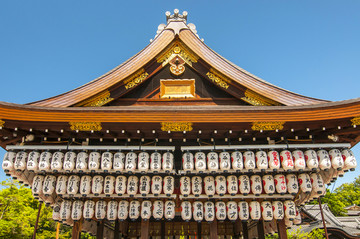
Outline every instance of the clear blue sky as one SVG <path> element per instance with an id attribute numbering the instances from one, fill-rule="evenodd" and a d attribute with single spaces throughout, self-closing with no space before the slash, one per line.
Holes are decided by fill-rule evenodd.
<path id="1" fill-rule="evenodd" d="M 32 0 L 2 0 L 0 4 L 0 101 L 19 103 L 25 103 L 53 96 L 72 89 L 88 82 L 107 72 L 144 48 L 155 35 L 158 25 L 166 21 L 164 12 L 176 8 L 188 11 L 188 21 L 196 25 L 199 36 L 204 39 L 206 44 L 223 56 L 241 67 L 271 83 L 303 95 L 336 101 L 359 97 L 360 44 L 360 1 L 308 0 L 279 1 L 277 0 L 221 1 L 121 1 L 109 0 L 105 1 L 81 0 L 76 1 Z M 337 185 L 343 182 L 351 181 L 360 173 L 359 169 L 337 181 Z M 360 147 L 356 146 L 354 151 L 360 162 Z M 6 177 L 0 169 L 0 181 Z M 0 157 L 5 152 L 1 150 Z"/>

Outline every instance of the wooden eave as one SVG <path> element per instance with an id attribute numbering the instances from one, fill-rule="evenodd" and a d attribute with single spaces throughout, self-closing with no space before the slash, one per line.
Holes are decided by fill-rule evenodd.
<path id="1" fill-rule="evenodd" d="M 229 80 L 232 87 L 228 88 L 229 93 L 240 99 L 237 91 L 241 89 L 248 89 L 262 96 L 281 104 L 289 106 L 319 104 L 324 103 L 329 101 L 321 100 L 303 96 L 280 88 L 269 83 L 251 74 L 230 62 L 219 55 L 204 44 L 187 26 L 183 21 L 178 22 L 172 22 L 145 48 L 133 57 L 106 74 L 80 87 L 63 94 L 28 104 L 33 106 L 54 107 L 67 107 L 74 106 L 86 100 L 114 87 L 143 68 L 146 65 L 152 62 L 168 48 L 176 39 L 185 45 L 191 51 L 209 68 L 218 72 Z M 124 88 L 117 98 L 125 93 Z M 152 73 L 150 72 L 148 79 Z"/>

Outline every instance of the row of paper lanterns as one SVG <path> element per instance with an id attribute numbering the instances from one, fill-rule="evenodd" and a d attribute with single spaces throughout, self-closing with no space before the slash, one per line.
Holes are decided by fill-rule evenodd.
<path id="1" fill-rule="evenodd" d="M 136 220 L 140 218 L 147 220 L 153 218 L 157 220 L 164 218 L 168 220 L 174 219 L 175 215 L 175 202 L 171 200 L 164 201 L 160 200 L 151 201 L 147 200 L 140 201 L 136 200 L 129 201 L 125 200 L 118 202 L 114 200 L 108 201 L 100 200 L 96 202 L 91 200 L 82 201 L 78 200 L 72 201 L 68 200 L 64 200 L 55 204 L 53 208 L 53 219 L 56 221 L 66 221 L 70 219 L 77 221 L 81 219 L 90 220 L 94 218 L 98 220 L 106 219 L 112 221 L 119 219 L 122 220 Z M 244 201 L 237 202 L 233 201 L 224 202 L 220 201 L 215 202 L 209 201 L 204 202 L 198 201 L 191 202 L 189 201 L 183 201 L 181 204 L 181 214 L 182 220 L 187 221 L 193 220 L 199 222 L 204 220 L 210 222 L 216 219 L 222 221 L 227 219 L 233 221 L 239 219 L 243 221 L 251 220 L 258 220 L 262 219 L 268 222 L 274 220 L 279 220 L 286 218 L 291 221 L 296 219 L 299 215 L 294 202 L 290 200 L 283 201 L 261 201 L 263 202 L 253 201 L 248 202 Z"/>
<path id="2" fill-rule="evenodd" d="M 196 152 L 194 155 L 192 152 L 188 151 L 183 154 L 182 160 L 183 164 L 182 166 L 184 171 L 191 171 L 195 169 L 197 171 L 216 171 L 219 169 L 225 171 L 232 169 L 235 170 L 244 170 L 242 169 L 253 170 L 257 169 L 264 170 L 268 169 L 277 170 L 281 168 L 285 170 L 294 170 L 316 169 L 327 170 L 332 167 L 338 170 L 354 170 L 357 164 L 353 152 L 349 149 L 345 149 L 341 151 L 338 149 L 332 149 L 329 152 L 323 149 L 317 151 L 310 149 L 304 152 L 300 150 L 288 151 L 290 150 L 284 150 L 279 153 L 277 151 L 273 150 L 266 152 L 262 150 L 256 152 L 250 151 L 246 151 L 242 153 L 239 151 L 235 151 L 231 153 L 225 151 L 218 154 L 218 153 L 212 151 L 206 154 L 203 152 Z"/>
<path id="3" fill-rule="evenodd" d="M 253 194 L 257 196 L 264 193 L 270 195 L 277 193 L 282 194 L 289 193 L 293 195 L 298 193 L 300 188 L 305 194 L 323 195 L 325 192 L 325 186 L 321 175 L 317 173 L 308 174 L 304 173 L 297 175 L 293 174 L 277 174 L 274 176 L 270 174 L 262 176 L 258 175 L 246 176 L 248 175 L 242 175 L 238 177 L 234 175 L 226 176 L 207 176 L 203 178 L 199 176 L 188 177 L 184 176 L 180 178 L 180 195 L 187 196 L 193 195 L 197 197 L 204 193 L 210 197 L 216 194 L 222 196 L 226 194 L 235 195 L 239 193 L 244 195 Z M 85 175 L 81 177 L 77 175 L 61 175 L 57 177 L 53 175 L 37 175 L 33 178 L 32 187 L 33 196 L 49 196 L 54 194 L 61 195 L 75 195 L 80 194 L 85 197 L 91 194 L 98 196 L 102 194 L 109 196 L 116 194 L 120 196 L 126 194 L 132 197 L 139 193 L 143 197 L 151 193 L 157 196 L 163 193 L 168 196 L 174 193 L 174 187 L 175 179 L 172 175 L 163 177 L 156 175 L 151 177 L 145 175 L 140 177 L 134 176 L 126 177 L 122 175 L 117 177 L 109 175 L 104 177 L 100 175 L 93 176 Z"/>
<path id="4" fill-rule="evenodd" d="M 195 170 L 200 172 L 221 170 L 226 171 L 231 169 L 236 170 L 241 170 L 245 169 L 250 170 L 258 169 L 263 170 L 269 169 L 276 170 L 282 168 L 285 170 L 294 170 L 315 169 L 328 170 L 332 168 L 339 170 L 354 170 L 357 164 L 353 152 L 349 149 L 340 150 L 334 149 L 327 151 L 322 149 L 317 151 L 310 149 L 304 152 L 300 150 L 296 150 L 292 152 L 288 150 L 284 150 L 279 153 L 275 150 L 271 150 L 267 152 L 261 150 L 256 152 L 250 151 L 241 152 L 237 151 L 230 153 L 225 151 L 218 154 L 212 151 L 206 154 L 199 151 L 194 154 L 188 151 L 183 154 L 182 161 L 182 166 L 185 171 L 190 171 Z M 57 171 L 64 170 L 70 172 L 75 169 L 81 171 L 87 170 L 94 171 L 108 171 L 113 170 L 121 172 L 134 172 L 137 170 L 141 172 L 145 172 L 149 170 L 171 172 L 174 167 L 174 155 L 170 152 L 166 152 L 162 155 L 158 152 L 154 152 L 150 154 L 146 152 L 142 152 L 138 154 L 131 152 L 126 153 L 118 152 L 114 154 L 110 152 L 105 152 L 101 153 L 96 151 L 88 153 L 84 151 L 77 153 L 71 151 L 64 153 L 60 151 L 55 152 L 45 151 L 41 153 L 37 151 L 33 151 L 28 153 L 24 151 L 16 152 L 9 151 L 5 155 L 2 166 L 6 173 L 16 170 L 22 171 L 26 169 L 30 171 Z"/>

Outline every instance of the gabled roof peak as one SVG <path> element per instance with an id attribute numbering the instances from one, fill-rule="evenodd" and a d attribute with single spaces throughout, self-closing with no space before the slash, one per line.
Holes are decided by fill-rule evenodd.
<path id="1" fill-rule="evenodd" d="M 169 24 L 169 22 L 174 21 L 184 21 L 185 25 L 187 20 L 187 15 L 188 15 L 187 11 L 183 11 L 182 15 L 178 13 L 180 12 L 179 11 L 178 9 L 174 9 L 174 13 L 172 16 L 170 11 L 168 11 L 165 13 L 167 21 L 167 24 Z"/>

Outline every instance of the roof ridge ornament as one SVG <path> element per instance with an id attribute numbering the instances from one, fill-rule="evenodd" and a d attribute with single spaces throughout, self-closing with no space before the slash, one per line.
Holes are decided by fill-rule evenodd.
<path id="1" fill-rule="evenodd" d="M 179 10 L 178 9 L 174 9 L 174 13 L 172 16 L 170 11 L 168 11 L 165 13 L 167 21 L 167 23 L 171 22 L 172 21 L 184 21 L 185 25 L 186 24 L 188 12 L 184 10 L 182 14 L 179 14 Z"/>

